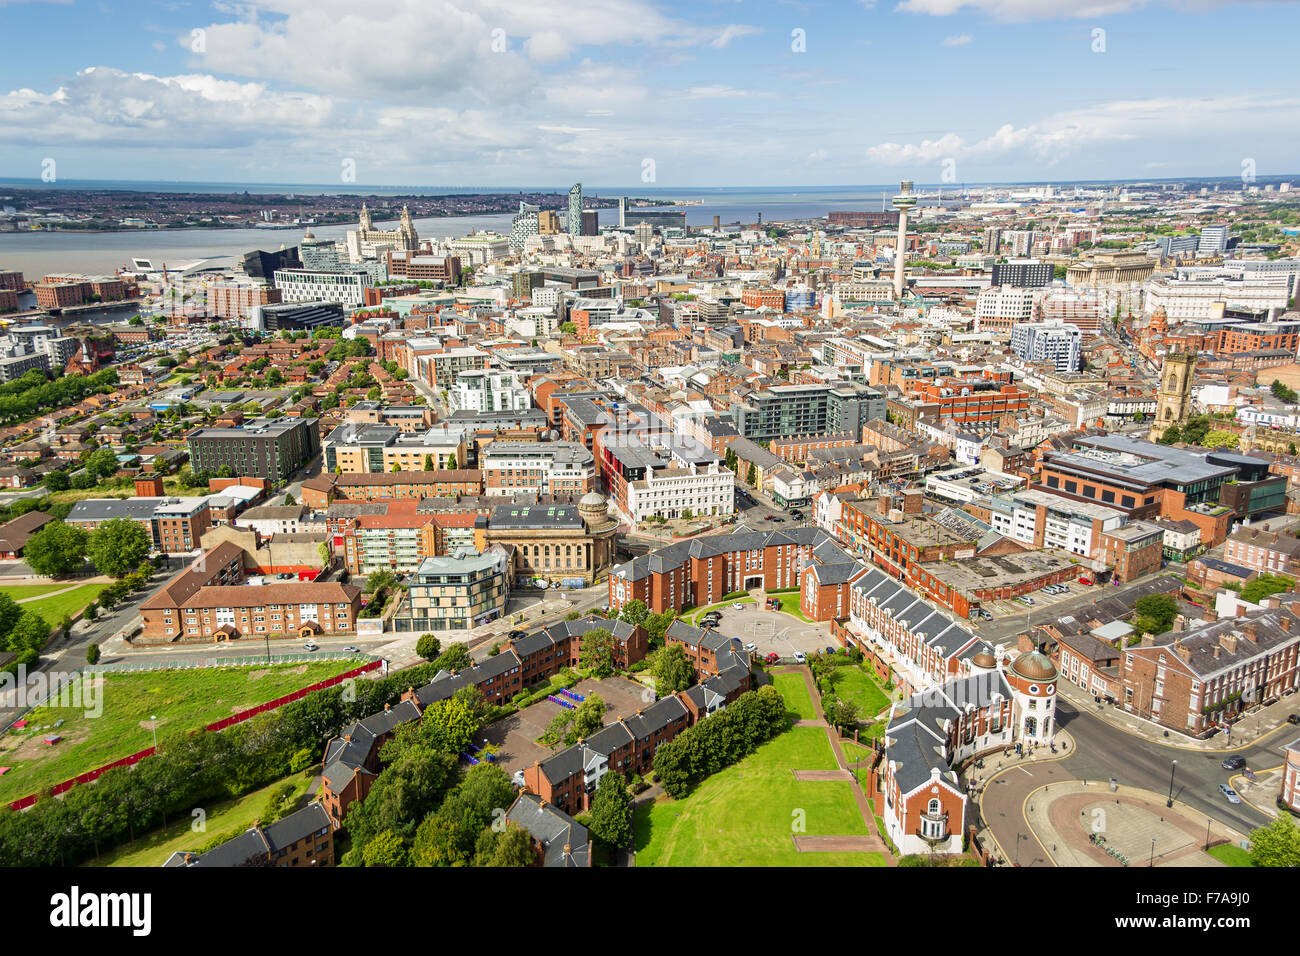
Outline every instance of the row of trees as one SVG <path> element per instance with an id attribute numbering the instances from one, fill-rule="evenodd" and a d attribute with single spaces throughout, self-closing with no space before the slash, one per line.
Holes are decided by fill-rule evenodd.
<path id="1" fill-rule="evenodd" d="M 92 394 L 105 394 L 117 387 L 118 377 L 116 370 L 106 369 L 89 375 L 71 374 L 49 380 L 43 372 L 33 369 L 14 380 L 0 385 L 0 421 L 6 424 L 29 419 L 42 411 L 72 405 Z"/>
<path id="2" fill-rule="evenodd" d="M 71 573 L 81 569 L 86 558 L 90 558 L 99 572 L 121 579 L 137 571 L 152 547 L 152 536 L 141 524 L 126 518 L 117 518 L 103 523 L 93 532 L 59 521 L 50 522 L 33 535 L 24 550 L 24 560 L 37 574 L 54 577 Z"/>
<path id="3" fill-rule="evenodd" d="M 437 672 L 433 665 L 421 665 L 375 681 L 359 681 L 318 691 L 294 702 L 221 731 L 177 732 L 160 739 L 157 753 L 140 761 L 134 769 L 118 768 L 105 772 L 96 783 L 75 786 L 60 798 L 45 796 L 23 813 L 0 808 L 0 866 L 71 866 L 188 813 L 191 809 L 245 794 L 284 776 L 285 768 L 302 769 L 319 759 L 325 741 L 346 724 L 383 710 L 385 704 L 396 704 L 405 688 L 426 682 Z"/>
<path id="4" fill-rule="evenodd" d="M 525 866 L 534 861 L 531 840 L 527 831 L 503 819 L 516 794 L 511 781 L 499 767 L 485 761 L 462 772 L 457 755 L 470 748 L 493 710 L 475 687 L 465 687 L 450 698 L 428 707 L 419 723 L 402 726 L 380 752 L 382 768 L 365 800 L 351 806 L 344 823 L 353 844 L 340 863 L 354 866 Z"/>
<path id="5" fill-rule="evenodd" d="M 732 703 L 688 728 L 671 741 L 661 745 L 655 753 L 653 768 L 666 792 L 674 798 L 682 798 L 700 781 L 749 755 L 761 744 L 790 727 L 784 700 L 774 686 L 769 685 L 741 695 Z"/>

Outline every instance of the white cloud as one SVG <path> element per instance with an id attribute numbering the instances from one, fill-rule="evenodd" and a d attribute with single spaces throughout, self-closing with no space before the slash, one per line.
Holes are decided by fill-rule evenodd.
<path id="1" fill-rule="evenodd" d="M 817 163 L 825 161 L 829 158 L 829 153 L 824 149 L 819 148 L 806 156 L 806 161 Z"/>
<path id="2" fill-rule="evenodd" d="M 725 48 L 735 39 L 740 37 L 757 34 L 763 32 L 758 28 L 744 25 L 728 24 L 717 37 L 710 42 L 710 46 L 717 48 Z"/>
<path id="3" fill-rule="evenodd" d="M 948 36 L 942 41 L 942 45 L 946 47 L 958 47 L 970 44 L 974 38 L 968 34 Z"/>
<path id="4" fill-rule="evenodd" d="M 1152 0 L 902 0 L 896 6 L 895 11 L 940 16 L 949 16 L 965 10 L 980 12 L 1000 21 L 1019 21 L 1056 18 L 1089 18 L 1126 13 L 1149 6 Z M 1253 3 L 1286 3 L 1294 0 L 1163 0 L 1163 6 L 1186 11 L 1199 11 L 1219 7 Z"/>
<path id="5" fill-rule="evenodd" d="M 772 94 L 764 92 L 735 88 L 723 85 L 709 85 L 689 88 L 685 92 L 686 98 L 695 100 L 708 99 L 728 99 L 769 98 Z"/>
<path id="6" fill-rule="evenodd" d="M 882 143 L 865 150 L 868 161 L 886 166 L 924 166 L 949 158 L 980 163 L 1008 162 L 1027 158 L 1049 167 L 1080 151 L 1106 145 L 1131 144 L 1134 152 L 1142 148 L 1138 143 L 1184 144 L 1181 148 L 1204 148 L 1203 131 L 1212 128 L 1220 145 L 1236 141 L 1241 155 L 1250 155 L 1248 144 L 1266 137 L 1273 142 L 1279 129 L 1293 129 L 1300 125 L 1300 99 L 1252 94 L 1236 94 L 1220 97 L 1119 100 L 1059 113 L 1021 127 L 1006 123 L 985 138 L 972 142 L 953 132 L 917 143 Z M 1134 164 L 1142 157 L 1132 156 Z"/>

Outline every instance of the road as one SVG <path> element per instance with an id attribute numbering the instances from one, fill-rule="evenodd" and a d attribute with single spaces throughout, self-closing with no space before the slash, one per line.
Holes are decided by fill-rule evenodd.
<path id="1" fill-rule="evenodd" d="M 1172 761 L 1178 760 L 1173 775 L 1175 799 L 1245 834 L 1270 820 L 1245 802 L 1236 805 L 1228 803 L 1218 789 L 1219 783 L 1228 783 L 1231 774 L 1219 765 L 1227 754 L 1182 749 L 1164 745 L 1129 734 L 1086 711 L 1081 711 L 1065 700 L 1058 698 L 1058 718 L 1063 729 L 1067 729 L 1077 743 L 1076 751 L 1061 763 L 1076 779 L 1103 780 L 1115 777 L 1119 783 L 1165 794 L 1169 792 Z M 1295 737 L 1284 732 L 1276 732 L 1262 743 L 1232 752 L 1246 757 L 1248 767 L 1269 768 L 1281 764 L 1284 745 Z"/>

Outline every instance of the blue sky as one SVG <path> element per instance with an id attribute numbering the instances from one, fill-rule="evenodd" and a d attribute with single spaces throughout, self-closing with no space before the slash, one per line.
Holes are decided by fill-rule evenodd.
<path id="1" fill-rule="evenodd" d="M 631 0 L 282 0 L 218 3 L 0 0 L 0 36 L 11 38 L 0 61 L 0 177 L 40 177 L 44 160 L 53 159 L 58 178 L 309 183 L 343 182 L 354 171 L 356 185 L 505 185 L 583 181 L 594 186 L 650 182 L 660 187 L 817 185 L 942 180 L 945 169 L 956 182 L 1233 176 L 1252 158 L 1260 175 L 1300 172 L 1300 89 L 1292 64 L 1300 11 L 1297 2 L 1206 0 L 699 0 L 677 3 Z"/>

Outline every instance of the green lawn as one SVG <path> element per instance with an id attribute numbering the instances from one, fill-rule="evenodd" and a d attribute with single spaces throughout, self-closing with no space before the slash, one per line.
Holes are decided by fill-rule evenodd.
<path id="1" fill-rule="evenodd" d="M 834 670 L 834 691 L 837 696 L 856 704 L 861 719 L 865 722 L 869 722 L 883 709 L 889 705 L 890 699 L 863 667 L 856 665 L 844 665 Z"/>
<path id="2" fill-rule="evenodd" d="M 815 623 L 805 616 L 800 609 L 800 603 L 801 595 L 797 592 L 769 595 L 778 599 L 780 603 L 780 611 L 794 616 L 807 623 Z"/>
<path id="3" fill-rule="evenodd" d="M 35 611 L 53 628 L 65 616 L 71 616 L 83 610 L 107 585 L 101 583 L 81 585 L 65 593 L 28 602 L 20 606 L 25 610 Z"/>
<path id="4" fill-rule="evenodd" d="M 823 729 L 797 726 L 762 745 L 754 754 L 708 778 L 683 800 L 662 799 L 638 808 L 635 819 L 637 866 L 884 866 L 884 858 L 878 853 L 797 853 L 793 840 L 795 822 L 801 822 L 807 835 L 865 835 L 870 833 L 857 808 L 849 781 L 796 781 L 792 769 L 834 769 L 837 763 Z"/>
<path id="5" fill-rule="evenodd" d="M 787 711 L 793 715 L 793 719 L 801 719 L 812 720 L 816 719 L 816 712 L 803 673 L 779 673 L 774 675 L 773 684 L 785 700 Z"/>
<path id="6" fill-rule="evenodd" d="M 1208 855 L 1231 867 L 1255 867 L 1250 854 L 1235 844 L 1223 844 L 1213 847 L 1208 851 Z"/>
<path id="7" fill-rule="evenodd" d="M 220 802 L 205 808 L 204 832 L 195 832 L 192 828 L 195 818 L 189 814 L 165 827 L 118 847 L 87 864 L 100 867 L 159 867 L 175 852 L 197 850 L 218 835 L 236 836 L 248 829 L 261 816 L 270 793 L 286 781 L 282 780 L 237 798 Z M 286 778 L 294 784 L 299 809 L 311 800 L 306 788 L 313 778 L 305 773 Z"/>
<path id="8" fill-rule="evenodd" d="M 717 609 L 723 611 L 725 620 L 725 611 L 733 605 L 737 603 L 744 604 L 754 604 L 754 599 L 750 597 L 740 597 L 727 600 L 711 605 L 699 608 L 691 612 L 690 620 L 692 624 L 698 625 L 699 618 L 709 611 Z"/>
<path id="9" fill-rule="evenodd" d="M 62 583 L 31 585 L 15 585 L 0 587 L 0 593 L 7 595 L 16 602 L 72 586 L 71 582 L 67 583 Z"/>
<path id="10" fill-rule="evenodd" d="M 12 768 L 0 778 L 0 803 L 15 800 L 153 745 L 150 717 L 156 715 L 159 738 L 174 731 L 197 729 L 222 718 L 292 692 L 356 666 L 355 661 L 323 661 L 319 663 L 245 668 L 224 668 L 103 674 L 95 695 L 101 714 L 88 716 L 96 707 L 40 707 L 28 714 L 29 726 L 0 737 L 0 765 Z M 43 741 L 53 731 L 64 738 L 52 747 Z M 81 702 L 96 704 L 84 690 Z M 59 718 L 65 722 L 55 732 L 50 728 Z M 75 684 L 69 691 L 83 689 Z"/>

